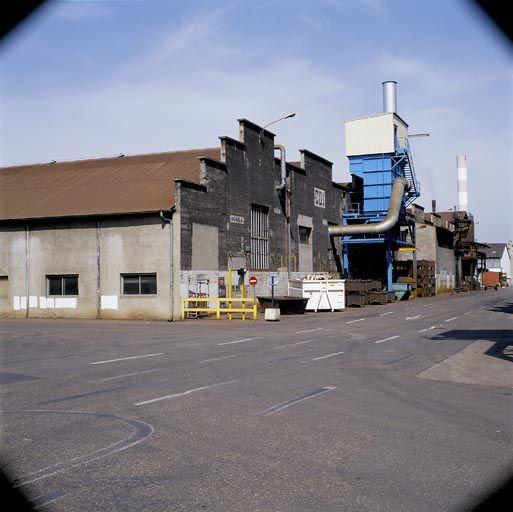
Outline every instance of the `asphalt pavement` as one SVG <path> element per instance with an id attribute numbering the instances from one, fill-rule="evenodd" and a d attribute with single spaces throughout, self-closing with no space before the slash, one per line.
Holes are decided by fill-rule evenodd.
<path id="1" fill-rule="evenodd" d="M 166 322 L 51 320 L 2 320 L 0 370 L 2 457 L 20 489 L 27 493 L 41 510 L 70 511 L 304 511 L 468 511 L 512 469 L 513 442 L 513 289 L 450 295 L 341 312 L 284 316 L 279 323 L 202 320 L 171 323 Z"/>

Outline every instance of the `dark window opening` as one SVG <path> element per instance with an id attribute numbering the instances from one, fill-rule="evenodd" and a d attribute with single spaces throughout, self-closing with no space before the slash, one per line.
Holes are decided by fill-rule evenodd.
<path id="1" fill-rule="evenodd" d="M 122 290 L 124 295 L 153 295 L 157 294 L 157 273 L 151 273 L 147 274 L 121 274 L 122 284 Z"/>
<path id="2" fill-rule="evenodd" d="M 50 275 L 46 276 L 47 282 L 47 296 L 76 296 L 79 294 L 78 287 L 78 275 Z"/>
<path id="3" fill-rule="evenodd" d="M 0 298 L 7 298 L 9 295 L 8 290 L 9 284 L 8 280 L 8 276 L 4 275 L 0 275 Z"/>
<path id="4" fill-rule="evenodd" d="M 311 235 L 312 228 L 303 226 L 299 226 L 299 242 L 302 243 L 309 244 Z"/>
<path id="5" fill-rule="evenodd" d="M 269 208 L 258 205 L 252 205 L 251 214 L 251 223 L 250 227 L 251 239 L 251 268 L 255 270 L 265 270 L 269 269 Z"/>

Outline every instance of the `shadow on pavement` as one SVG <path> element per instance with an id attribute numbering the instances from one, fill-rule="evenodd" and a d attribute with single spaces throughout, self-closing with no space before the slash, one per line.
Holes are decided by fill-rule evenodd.
<path id="1" fill-rule="evenodd" d="M 511 304 L 506 304 L 498 306 L 495 306 L 489 309 L 489 311 L 496 312 L 513 314 L 513 303 L 509 303 Z"/>
<path id="2" fill-rule="evenodd" d="M 490 341 L 494 343 L 484 354 L 508 361 L 513 362 L 513 330 L 451 330 L 436 335 L 431 338 L 433 340 L 453 340 Z"/>

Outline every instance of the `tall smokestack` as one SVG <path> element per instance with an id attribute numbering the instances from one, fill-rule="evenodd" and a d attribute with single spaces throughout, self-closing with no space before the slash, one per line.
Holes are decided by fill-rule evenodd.
<path id="1" fill-rule="evenodd" d="M 386 81 L 382 82 L 383 92 L 383 113 L 397 113 L 397 81 Z"/>
<path id="2" fill-rule="evenodd" d="M 468 212 L 468 203 L 467 180 L 467 170 L 466 155 L 457 155 L 457 176 L 458 206 L 458 211 Z"/>

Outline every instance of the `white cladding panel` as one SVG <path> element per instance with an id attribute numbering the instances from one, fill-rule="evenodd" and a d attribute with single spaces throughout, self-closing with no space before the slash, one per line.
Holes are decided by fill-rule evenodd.
<path id="1" fill-rule="evenodd" d="M 401 120 L 397 115 L 394 115 L 394 124 L 397 126 L 398 130 L 398 138 L 400 143 L 402 142 L 401 139 L 404 139 L 408 137 L 408 125 Z M 405 144 L 401 144 L 399 145 L 403 145 Z"/>
<path id="2" fill-rule="evenodd" d="M 345 124 L 345 132 L 346 156 L 351 156 L 373 154 L 394 153 L 394 113 L 389 113 L 370 117 L 348 121 Z"/>

